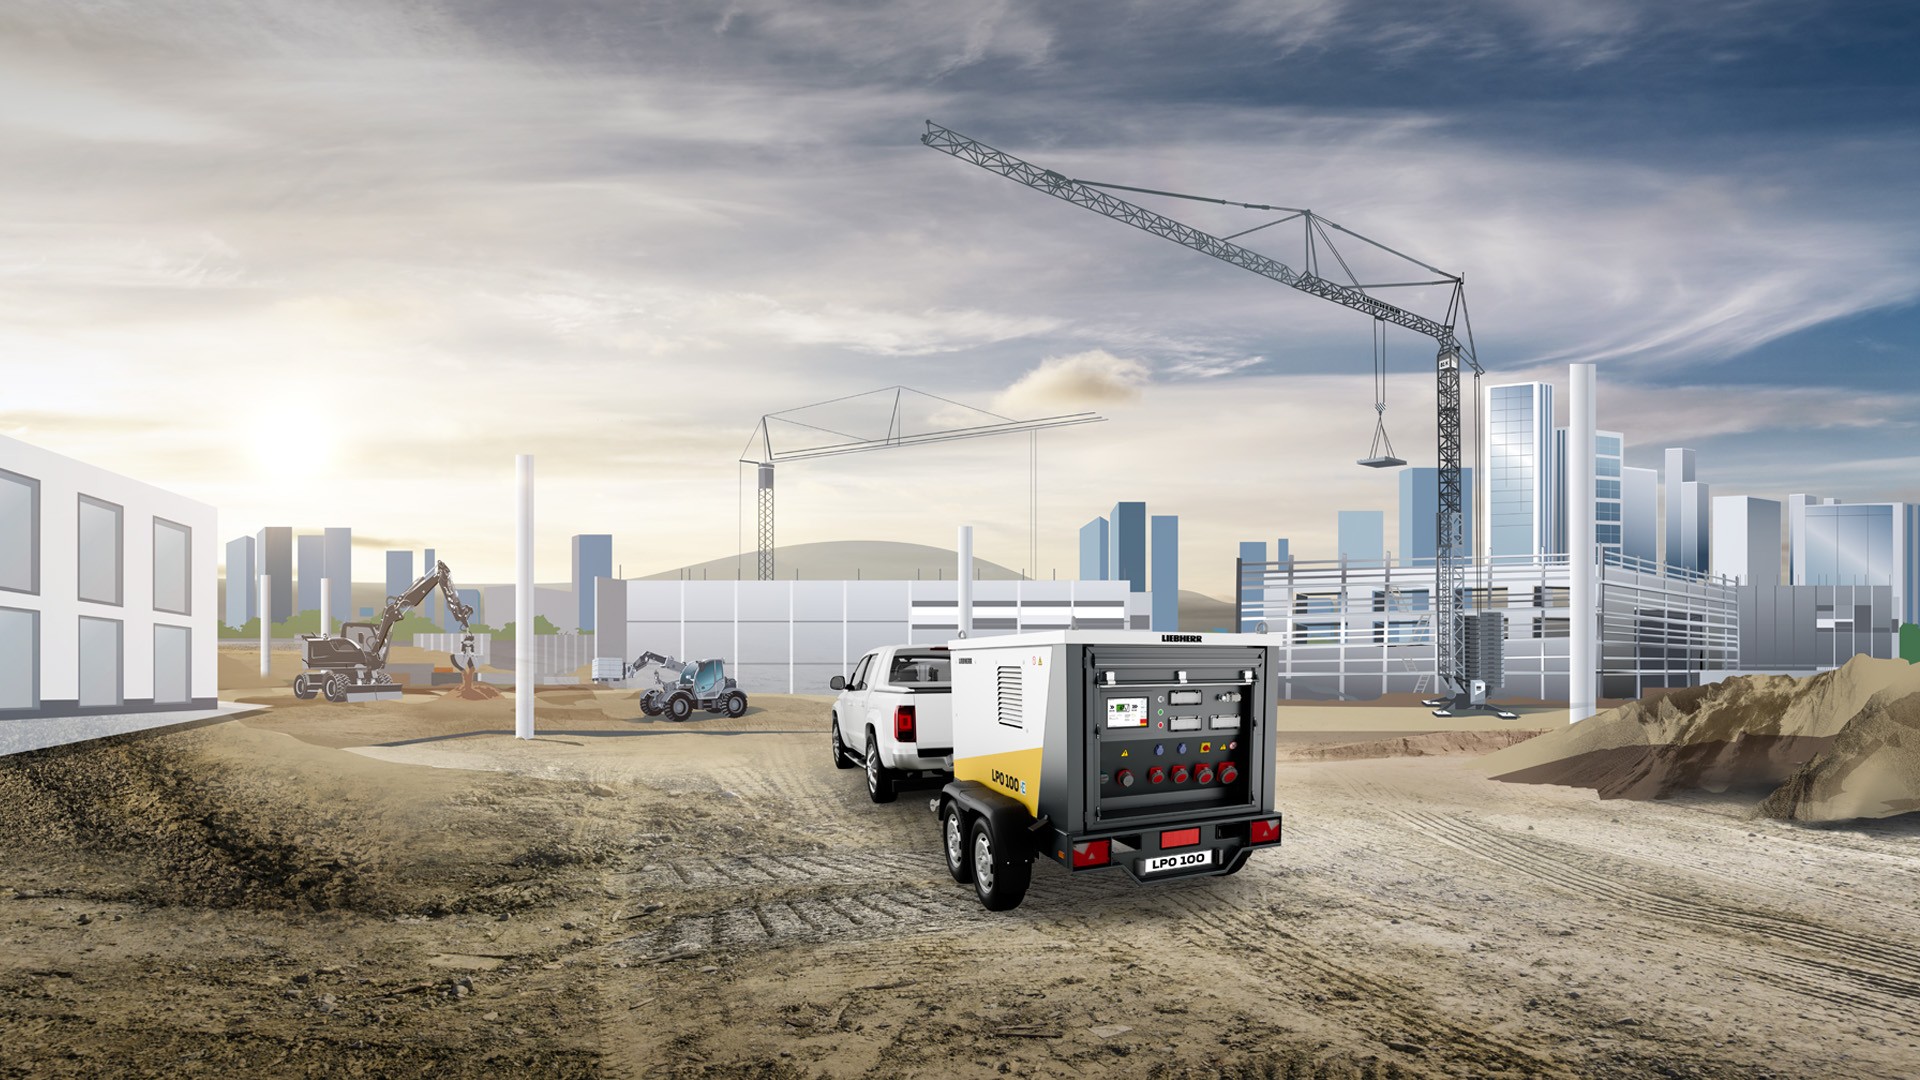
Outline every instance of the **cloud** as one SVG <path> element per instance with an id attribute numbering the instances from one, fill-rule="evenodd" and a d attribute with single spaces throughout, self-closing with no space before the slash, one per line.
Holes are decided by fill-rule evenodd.
<path id="1" fill-rule="evenodd" d="M 1023 375 L 995 399 L 994 410 L 1018 417 L 1040 415 L 1047 412 L 1126 403 L 1137 400 L 1150 375 L 1146 366 L 1137 361 L 1117 357 L 1103 350 L 1092 350 L 1069 355 L 1046 358 L 1036 367 Z"/>

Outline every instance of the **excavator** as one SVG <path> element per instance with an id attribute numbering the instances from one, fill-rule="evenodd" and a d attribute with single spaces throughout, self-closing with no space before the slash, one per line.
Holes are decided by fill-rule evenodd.
<path id="1" fill-rule="evenodd" d="M 666 715 L 675 722 L 689 719 L 696 706 L 709 712 L 737 718 L 745 713 L 748 703 L 745 693 L 738 689 L 736 680 L 726 677 L 724 659 L 711 659 L 684 663 L 670 656 L 649 651 L 643 653 L 624 669 L 623 677 L 628 679 L 651 665 L 677 671 L 679 677 L 672 683 L 656 671 L 656 687 L 643 691 L 640 702 L 642 710 L 648 716 Z"/>
<path id="2" fill-rule="evenodd" d="M 389 597 L 378 627 L 368 622 L 343 622 L 340 634 L 301 634 L 307 671 L 296 678 L 293 688 L 296 698 L 311 699 L 318 695 L 335 704 L 356 696 L 371 697 L 391 696 L 398 688 L 385 670 L 392 628 L 410 610 L 424 602 L 437 589 L 442 592 L 449 612 L 459 624 L 462 632 L 461 656 L 451 656 L 457 670 L 462 668 L 469 683 L 474 677 L 474 635 L 467 629 L 474 609 L 461 601 L 445 562 L 437 562 L 435 570 L 421 577 L 399 596 Z"/>

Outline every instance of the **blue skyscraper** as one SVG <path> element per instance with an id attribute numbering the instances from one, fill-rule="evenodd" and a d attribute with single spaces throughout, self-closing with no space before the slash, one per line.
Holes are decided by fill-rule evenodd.
<path id="1" fill-rule="evenodd" d="M 1289 538 L 1278 538 L 1275 544 L 1273 561 L 1277 563 L 1286 563 L 1291 561 Z"/>
<path id="2" fill-rule="evenodd" d="M 440 610 L 445 606 L 441 601 L 439 590 L 435 588 L 420 607 L 420 614 L 439 625 L 445 630 L 451 631 L 451 617 Z M 424 549 L 421 576 L 425 576 L 434 573 L 437 566 L 436 551 L 431 547 Z"/>
<path id="3" fill-rule="evenodd" d="M 255 553 L 257 575 L 270 576 L 269 596 L 256 598 L 255 614 L 262 614 L 270 624 L 283 622 L 294 613 L 293 539 L 291 527 L 265 527 L 256 534 Z"/>
<path id="4" fill-rule="evenodd" d="M 1799 560 L 1804 578 L 1795 584 L 1890 586 L 1895 610 L 1902 622 L 1920 624 L 1920 504 L 1892 503 L 1825 504 L 1803 506 L 1804 556 Z M 1835 611 L 1833 619 L 1848 618 L 1848 613 Z"/>
<path id="5" fill-rule="evenodd" d="M 1108 580 L 1109 522 L 1105 517 L 1098 517 L 1082 526 L 1079 533 L 1080 547 L 1079 580 Z"/>
<path id="6" fill-rule="evenodd" d="M 1439 500 L 1439 470 L 1435 468 L 1406 468 L 1399 473 L 1399 546 L 1396 557 L 1402 565 L 1431 565 L 1437 556 Z M 1461 469 L 1462 520 L 1461 543 L 1457 553 L 1463 558 L 1470 557 L 1473 550 L 1473 526 L 1475 515 L 1473 469 Z"/>
<path id="7" fill-rule="evenodd" d="M 1121 502 L 1115 504 L 1109 516 L 1108 554 L 1107 561 L 1108 573 L 1107 580 L 1125 580 L 1129 582 L 1131 592 L 1147 592 L 1147 561 L 1146 508 L 1144 502 Z"/>
<path id="8" fill-rule="evenodd" d="M 1487 476 L 1481 479 L 1489 548 L 1492 556 L 1526 556 L 1552 553 L 1554 545 L 1553 466 L 1553 387 L 1545 382 L 1488 386 L 1483 406 L 1488 437 Z"/>
<path id="9" fill-rule="evenodd" d="M 255 564 L 255 537 L 243 536 L 226 544 L 226 599 L 225 624 L 234 627 L 243 626 L 257 614 L 258 575 Z"/>
<path id="10" fill-rule="evenodd" d="M 413 552 L 409 550 L 390 550 L 385 553 L 386 569 L 385 577 L 387 597 L 398 597 L 417 579 L 413 568 Z"/>
<path id="11" fill-rule="evenodd" d="M 1338 556 L 1350 563 L 1379 566 L 1384 558 L 1384 511 L 1342 510 L 1338 512 Z"/>
<path id="12" fill-rule="evenodd" d="M 1695 479 L 1695 450 L 1682 448 L 1667 448 L 1665 454 L 1666 551 L 1664 562 L 1667 567 L 1700 574 L 1708 573 L 1711 557 L 1711 501 L 1709 485 Z"/>
<path id="13" fill-rule="evenodd" d="M 352 557 L 351 528 L 326 528 L 324 532 L 325 572 L 330 587 L 329 610 L 334 620 L 343 621 L 351 616 Z M 322 628 L 330 632 L 331 628 Z"/>
<path id="14" fill-rule="evenodd" d="M 596 578 L 613 578 L 612 547 L 611 534 L 580 534 L 572 537 L 572 588 L 578 604 L 578 617 L 577 628 L 582 631 L 592 631 L 595 627 L 594 602 L 594 582 Z"/>
<path id="15" fill-rule="evenodd" d="M 1153 515 L 1151 519 L 1151 574 L 1150 583 L 1152 596 L 1151 629 L 1178 632 L 1179 560 L 1178 517 L 1173 515 Z"/>
<path id="16" fill-rule="evenodd" d="M 325 567 L 326 559 L 325 537 L 321 535 L 300 535 L 295 538 L 296 558 L 296 600 L 294 609 L 296 613 L 318 609 L 320 602 L 320 582 L 326 575 Z"/>

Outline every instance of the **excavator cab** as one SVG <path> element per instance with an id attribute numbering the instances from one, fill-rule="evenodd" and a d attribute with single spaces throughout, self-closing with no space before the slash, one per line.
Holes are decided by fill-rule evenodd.
<path id="1" fill-rule="evenodd" d="M 683 674 L 683 681 L 690 679 L 691 685 L 696 697 L 704 703 L 716 696 L 723 687 L 725 681 L 724 660 L 712 659 L 688 664 L 687 674 Z"/>

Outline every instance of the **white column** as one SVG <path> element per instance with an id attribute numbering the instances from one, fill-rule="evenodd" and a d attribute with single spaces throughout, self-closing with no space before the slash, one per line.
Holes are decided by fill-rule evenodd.
<path id="1" fill-rule="evenodd" d="M 331 592 L 330 579 L 323 577 L 320 583 L 320 633 L 324 636 L 330 633 L 331 623 L 331 611 L 330 598 Z"/>
<path id="2" fill-rule="evenodd" d="M 515 734 L 518 739 L 532 739 L 535 735 L 534 721 L 535 687 L 533 644 L 535 613 L 534 554 L 534 462 L 533 455 L 517 455 L 517 532 L 515 617 L 516 627 L 515 650 Z"/>
<path id="3" fill-rule="evenodd" d="M 1594 442 L 1596 426 L 1595 369 L 1592 363 L 1570 364 L 1569 433 L 1567 443 L 1568 553 L 1570 578 L 1569 661 L 1569 723 L 1575 723 L 1595 713 L 1597 656 L 1596 567 L 1594 482 L 1595 462 Z"/>
<path id="4" fill-rule="evenodd" d="M 971 634 L 973 618 L 973 560 L 972 527 L 963 525 L 958 528 L 957 555 L 958 568 L 957 585 L 957 615 L 956 632 L 958 637 L 967 637 Z"/>
<path id="5" fill-rule="evenodd" d="M 260 617 L 259 639 L 260 651 L 260 675 L 263 679 L 271 677 L 270 662 L 271 605 L 270 600 L 271 575 L 263 574 L 259 577 Z"/>

